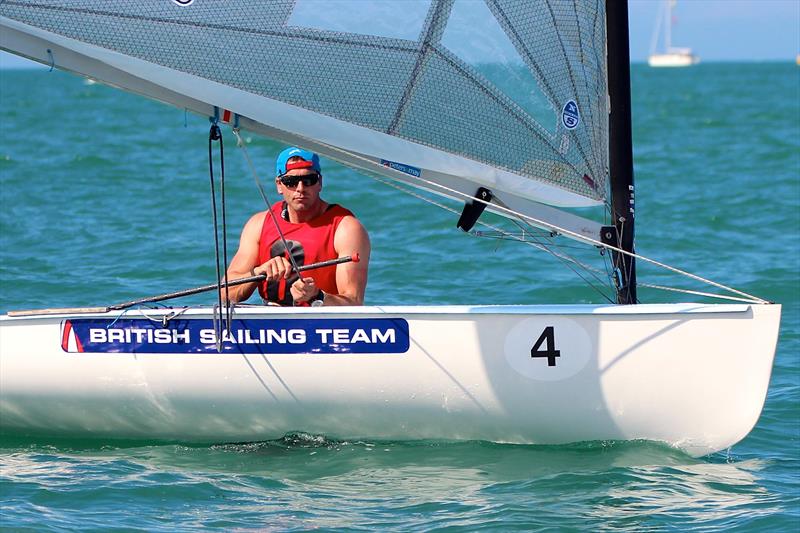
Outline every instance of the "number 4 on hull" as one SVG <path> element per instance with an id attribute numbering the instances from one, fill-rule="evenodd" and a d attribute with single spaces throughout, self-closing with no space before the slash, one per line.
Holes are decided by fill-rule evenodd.
<path id="1" fill-rule="evenodd" d="M 552 367 L 556 365 L 556 358 L 560 357 L 560 350 L 555 349 L 554 330 L 554 326 L 547 326 L 542 333 L 531 349 L 531 358 L 547 358 L 548 366 Z M 540 349 L 543 343 L 546 343 L 546 349 L 542 350 Z"/>

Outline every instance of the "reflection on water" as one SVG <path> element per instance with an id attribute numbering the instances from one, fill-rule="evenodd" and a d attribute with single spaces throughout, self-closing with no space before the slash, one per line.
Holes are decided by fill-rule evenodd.
<path id="1" fill-rule="evenodd" d="M 757 474 L 765 466 L 761 461 L 753 460 L 739 463 L 717 463 L 699 462 L 692 464 L 677 464 L 666 466 L 637 466 L 618 473 L 618 481 L 604 488 L 599 504 L 591 508 L 588 516 L 613 524 L 624 523 L 629 519 L 651 516 L 655 522 L 678 519 L 688 526 L 734 523 L 741 518 L 752 520 L 760 516 L 768 516 L 782 511 L 777 495 L 772 494 L 760 484 Z"/>
<path id="2" fill-rule="evenodd" d="M 480 442 L 452 443 L 433 441 L 407 442 L 347 442 L 300 434 L 272 442 L 195 447 L 172 445 L 97 448 L 83 443 L 60 443 L 50 446 L 0 442 L 0 489 L 6 502 L 17 502 L 3 511 L 9 523 L 24 524 L 33 508 L 43 504 L 62 513 L 51 523 L 66 527 L 87 525 L 65 509 L 82 510 L 94 525 L 169 529 L 153 509 L 167 510 L 170 517 L 202 525 L 211 518 L 221 527 L 264 527 L 265 520 L 276 529 L 356 526 L 418 528 L 496 524 L 503 527 L 552 527 L 554 518 L 564 527 L 629 529 L 636 530 L 665 523 L 720 527 L 732 520 L 750 520 L 782 511 L 777 498 L 758 481 L 766 462 L 757 460 L 734 462 L 694 459 L 665 446 L 648 443 L 593 443 L 556 447 L 501 445 Z M 135 495 L 135 506 L 127 503 Z"/>

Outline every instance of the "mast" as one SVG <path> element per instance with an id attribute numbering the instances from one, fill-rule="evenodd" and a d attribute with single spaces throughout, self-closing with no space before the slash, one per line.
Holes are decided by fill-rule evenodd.
<path id="1" fill-rule="evenodd" d="M 616 229 L 618 247 L 630 253 L 634 253 L 634 188 L 631 108 L 629 40 L 627 0 L 606 0 L 608 82 L 610 105 L 609 130 L 609 149 L 610 181 L 613 223 Z M 620 305 L 637 303 L 635 262 L 634 258 L 617 252 L 612 252 L 612 260 L 618 275 L 617 284 L 617 301 Z"/>
<path id="2" fill-rule="evenodd" d="M 672 46 L 671 43 L 671 36 L 672 16 L 673 2 L 670 0 L 665 1 L 665 11 L 666 9 L 665 18 L 665 53 L 671 53 Z"/>

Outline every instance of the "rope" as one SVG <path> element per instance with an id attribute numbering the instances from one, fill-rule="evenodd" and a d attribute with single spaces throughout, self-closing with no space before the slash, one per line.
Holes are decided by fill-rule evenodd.
<path id="1" fill-rule="evenodd" d="M 301 270 L 297 263 L 290 249 L 277 219 L 271 208 L 272 204 L 269 200 L 266 192 L 260 181 L 254 165 L 250 157 L 245 144 L 240 135 L 238 127 L 234 127 L 232 131 L 237 139 L 237 146 L 241 148 L 247 163 L 263 201 L 266 205 L 267 211 L 275 227 L 286 252 L 292 267 L 299 277 L 301 277 Z"/>
<path id="2" fill-rule="evenodd" d="M 633 269 L 634 262 L 632 258 L 628 261 L 624 255 L 618 259 L 621 265 L 614 266 L 617 271 L 624 272 L 624 276 L 615 276 L 615 283 L 619 291 L 620 286 L 624 280 L 630 280 Z M 619 216 L 620 227 L 618 241 L 619 243 L 623 242 L 627 218 Z M 626 301 L 630 301 L 630 295 L 631 285 L 629 281 L 626 287 Z M 639 303 L 638 301 L 634 303 Z"/>
<path id="3" fill-rule="evenodd" d="M 219 229 L 213 163 L 213 141 L 220 141 L 221 185 L 221 193 L 223 224 L 222 230 L 223 234 L 223 242 L 226 241 L 226 232 L 224 198 L 224 163 L 222 135 L 216 119 L 214 117 L 209 133 L 208 149 L 210 182 L 215 249 L 215 261 L 217 285 L 218 304 L 214 311 L 214 328 L 216 336 L 216 349 L 221 354 L 222 346 L 222 311 L 223 307 L 221 262 L 219 240 Z M 221 260 L 224 264 L 225 288 L 226 294 L 225 303 L 227 328 L 230 328 L 231 319 L 227 283 L 227 259 L 226 246 L 224 242 L 225 255 Z M 217 308 L 220 314 L 219 320 L 216 320 Z"/>
<path id="4" fill-rule="evenodd" d="M 230 330 L 232 319 L 229 292 L 228 265 L 227 260 L 228 256 L 227 249 L 227 233 L 226 210 L 225 183 L 225 175 L 224 152 L 223 138 L 220 131 L 219 139 L 220 149 L 220 168 L 221 172 L 220 181 L 221 203 L 222 225 L 222 233 L 223 251 L 222 258 L 224 270 L 226 323 L 227 330 Z"/>

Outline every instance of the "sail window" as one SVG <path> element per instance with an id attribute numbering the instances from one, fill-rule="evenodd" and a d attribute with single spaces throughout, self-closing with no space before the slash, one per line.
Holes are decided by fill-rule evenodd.
<path id="1" fill-rule="evenodd" d="M 314 29 L 416 41 L 419 37 L 430 7 L 430 0 L 408 0 L 367 3 L 362 0 L 297 0 L 293 10 L 287 22 L 287 26 L 310 28 Z"/>
<path id="2" fill-rule="evenodd" d="M 530 70 L 497 20 L 485 3 L 467 0 L 455 0 L 442 39 L 442 44 L 461 60 L 468 64 L 489 81 L 501 92 L 520 107 L 545 130 L 551 134 L 556 134 L 558 119 L 554 104 L 546 97 Z"/>

